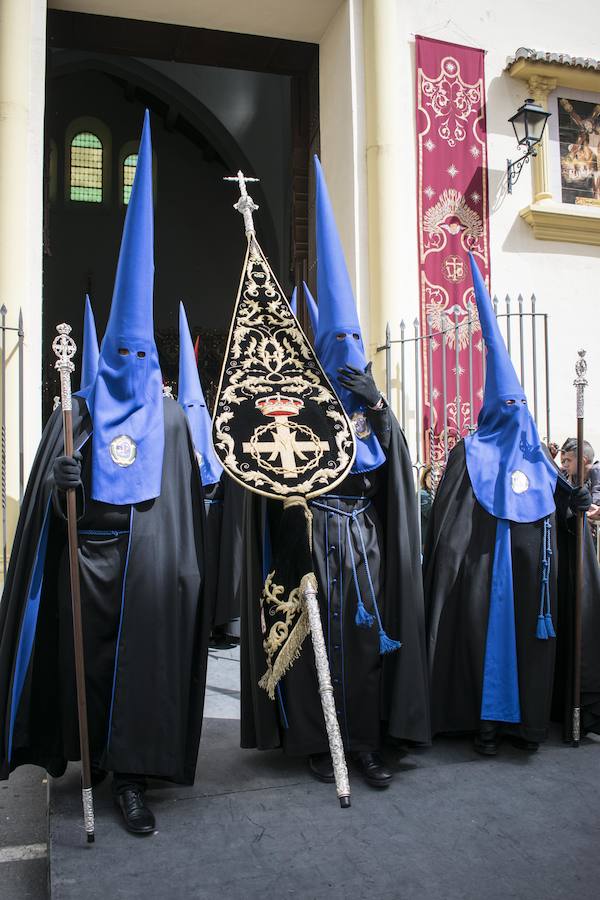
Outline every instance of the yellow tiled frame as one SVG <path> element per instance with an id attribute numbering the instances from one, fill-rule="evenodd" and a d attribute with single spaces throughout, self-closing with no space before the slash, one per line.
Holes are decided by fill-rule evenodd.
<path id="1" fill-rule="evenodd" d="M 533 192 L 532 203 L 520 212 L 521 217 L 532 227 L 536 239 L 580 243 L 600 246 L 600 209 L 586 206 L 580 207 L 555 201 L 551 194 L 548 175 L 548 137 L 546 129 L 536 157 L 532 159 L 533 173 Z M 510 77 L 522 80 L 528 84 L 529 94 L 542 108 L 547 108 L 548 95 L 559 86 L 600 94 L 600 71 L 558 63 L 527 59 L 519 59 L 506 69 Z"/>

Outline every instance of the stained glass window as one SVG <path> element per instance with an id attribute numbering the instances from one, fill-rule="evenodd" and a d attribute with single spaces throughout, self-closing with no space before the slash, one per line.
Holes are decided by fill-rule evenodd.
<path id="1" fill-rule="evenodd" d="M 130 154 L 125 159 L 123 163 L 123 201 L 124 205 L 128 205 L 134 179 L 138 158 L 138 154 Z"/>
<path id="2" fill-rule="evenodd" d="M 70 191 L 70 199 L 74 201 L 92 202 L 97 203 L 102 202 L 102 183 L 103 151 L 102 144 L 97 136 L 89 132 L 80 132 L 71 140 Z"/>

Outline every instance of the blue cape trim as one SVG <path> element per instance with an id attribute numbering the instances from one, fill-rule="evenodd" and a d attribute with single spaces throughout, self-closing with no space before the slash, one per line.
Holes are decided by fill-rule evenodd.
<path id="1" fill-rule="evenodd" d="M 14 673 L 13 678 L 8 745 L 8 758 L 9 764 L 12 756 L 12 745 L 16 718 L 31 658 L 36 633 L 39 608 L 42 590 L 50 521 L 50 511 L 52 500 L 50 496 L 45 510 L 43 524 L 39 539 L 22 622 L 20 632 Z"/>
<path id="2" fill-rule="evenodd" d="M 50 522 L 50 511 L 52 503 L 52 496 L 50 496 L 46 508 L 37 548 L 25 606 L 25 611 L 22 621 L 19 635 L 13 679 L 9 726 L 8 750 L 7 757 L 10 764 L 12 754 L 12 744 L 16 719 L 24 685 L 32 654 L 36 633 L 38 616 L 42 590 Z M 80 451 L 91 435 L 90 432 L 76 449 Z"/>
<path id="3" fill-rule="evenodd" d="M 515 622 L 513 577 L 511 547 L 510 521 L 498 518 L 496 532 L 484 669 L 481 714 L 481 720 L 514 723 L 521 721 L 520 711 Z"/>
<path id="4" fill-rule="evenodd" d="M 119 655 L 123 623 L 126 586 L 132 539 L 133 529 L 133 517 L 134 509 L 132 504 L 130 512 L 129 534 L 127 550 L 122 582 L 121 601 L 120 616 L 115 651 L 115 655 L 109 719 L 107 737 L 107 752 L 110 746 L 110 742 L 112 731 L 112 726 L 116 689 Z"/>

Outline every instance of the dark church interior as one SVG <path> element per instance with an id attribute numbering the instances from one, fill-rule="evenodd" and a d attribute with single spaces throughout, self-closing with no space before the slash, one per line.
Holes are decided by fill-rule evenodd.
<path id="1" fill-rule="evenodd" d="M 57 323 L 71 323 L 76 342 L 80 344 L 85 293 L 91 297 L 100 341 L 109 311 L 128 191 L 135 169 L 137 143 L 145 107 L 150 109 L 154 155 L 155 247 L 155 327 L 164 381 L 176 390 L 178 350 L 178 301 L 186 306 L 193 338 L 200 337 L 199 367 L 207 402 L 212 407 L 230 315 L 236 295 L 245 248 L 242 219 L 232 207 L 239 195 L 237 185 L 222 181 L 239 170 L 261 179 L 251 190 L 260 208 L 256 216 L 257 235 L 288 297 L 294 282 L 292 211 L 292 78 L 286 75 L 50 47 L 48 56 L 46 126 L 43 331 L 44 337 L 44 418 L 48 418 L 56 391 L 51 345 Z"/>

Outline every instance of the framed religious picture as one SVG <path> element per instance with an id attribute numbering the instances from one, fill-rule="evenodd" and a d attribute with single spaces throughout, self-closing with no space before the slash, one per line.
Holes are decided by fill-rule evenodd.
<path id="1" fill-rule="evenodd" d="M 600 206 L 600 103 L 558 97 L 558 119 L 560 154 L 562 201 L 570 204 Z"/>

